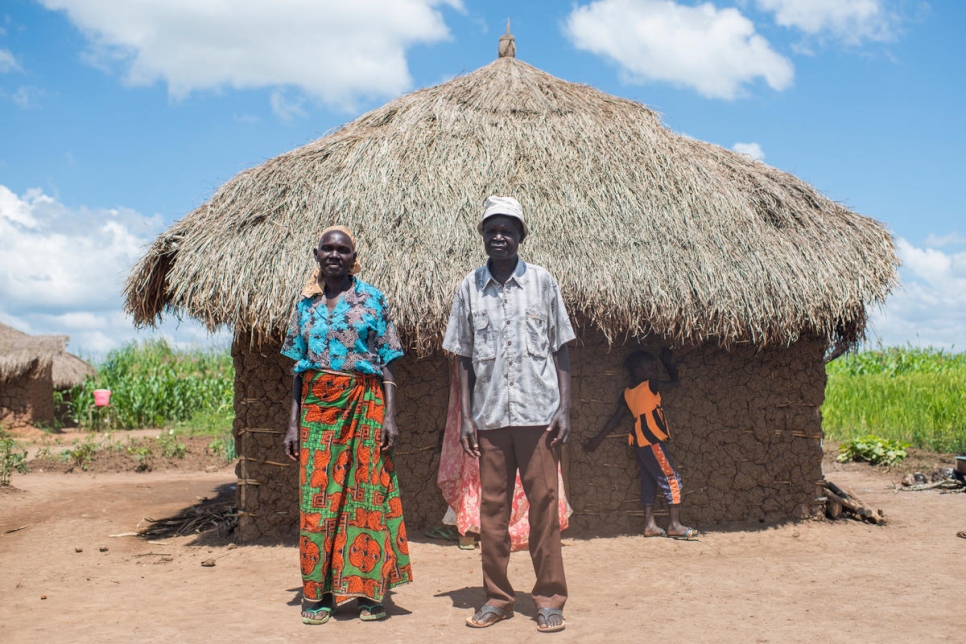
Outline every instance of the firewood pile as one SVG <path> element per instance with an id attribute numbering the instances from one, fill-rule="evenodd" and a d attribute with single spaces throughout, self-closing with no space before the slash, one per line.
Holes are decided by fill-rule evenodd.
<path id="1" fill-rule="evenodd" d="M 912 474 L 908 474 L 903 477 L 899 491 L 915 491 L 938 490 L 942 493 L 961 493 L 966 492 L 966 475 L 952 468 L 940 468 L 927 475 L 921 472 L 916 472 Z"/>
<path id="2" fill-rule="evenodd" d="M 149 518 L 144 518 L 150 525 L 137 533 L 140 537 L 162 538 L 203 533 L 213 531 L 220 537 L 230 536 L 238 522 L 238 515 L 233 501 L 208 503 L 206 499 L 200 504 L 186 508 L 172 517 L 156 520 Z"/>
<path id="3" fill-rule="evenodd" d="M 822 484 L 825 490 L 825 514 L 829 519 L 850 518 L 883 526 L 886 522 L 885 513 L 880 509 L 876 509 L 864 501 L 852 490 L 845 491 L 830 481 L 824 480 Z"/>

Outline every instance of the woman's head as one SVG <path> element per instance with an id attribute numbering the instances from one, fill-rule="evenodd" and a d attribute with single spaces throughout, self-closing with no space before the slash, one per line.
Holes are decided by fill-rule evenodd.
<path id="1" fill-rule="evenodd" d="M 653 355 L 646 351 L 642 350 L 638 350 L 626 356 L 624 363 L 624 367 L 634 381 L 651 380 L 659 376 L 657 361 Z"/>
<path id="2" fill-rule="evenodd" d="M 348 274 L 356 274 L 362 269 L 357 257 L 355 241 L 349 230 L 341 226 L 333 226 L 324 230 L 320 238 L 317 248 L 313 249 L 313 254 L 320 267 L 320 274 L 325 277 L 342 277 Z"/>

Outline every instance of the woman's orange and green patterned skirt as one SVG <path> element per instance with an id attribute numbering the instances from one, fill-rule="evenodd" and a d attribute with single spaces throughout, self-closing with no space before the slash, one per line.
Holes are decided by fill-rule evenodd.
<path id="1" fill-rule="evenodd" d="M 389 588 L 413 581 L 398 484 L 391 453 L 380 452 L 381 427 L 385 409 L 379 377 L 361 374 L 341 375 L 318 371 L 307 371 L 303 376 L 300 443 L 300 535 L 299 546 L 304 598 L 319 601 L 323 594 L 333 593 L 337 605 L 359 596 L 380 603 Z"/>

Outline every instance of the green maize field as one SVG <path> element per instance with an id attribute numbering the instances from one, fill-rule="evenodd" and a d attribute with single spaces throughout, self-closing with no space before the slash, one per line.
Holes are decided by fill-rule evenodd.
<path id="1" fill-rule="evenodd" d="M 88 422 L 87 410 L 93 403 L 93 389 L 111 389 L 111 405 L 115 409 L 118 429 L 183 426 L 191 433 L 209 433 L 229 429 L 233 418 L 233 393 L 234 370 L 231 356 L 227 350 L 176 350 L 161 339 L 130 344 L 110 352 L 104 362 L 97 366 L 97 375 L 72 391 L 71 396 L 75 419 L 84 427 Z"/>
<path id="2" fill-rule="evenodd" d="M 822 408 L 824 431 L 829 438 L 839 441 L 871 434 L 909 444 L 914 447 L 943 452 L 966 452 L 966 353 L 953 353 L 937 349 L 906 346 L 868 350 L 846 355 L 827 365 L 826 399 Z"/>

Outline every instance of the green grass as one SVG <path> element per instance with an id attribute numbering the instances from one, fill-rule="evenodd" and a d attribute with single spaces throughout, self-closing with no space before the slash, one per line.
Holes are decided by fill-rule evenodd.
<path id="1" fill-rule="evenodd" d="M 233 390 L 234 370 L 231 356 L 227 350 L 176 350 L 161 339 L 126 345 L 109 353 L 105 362 L 97 367 L 97 376 L 88 380 L 72 392 L 74 417 L 83 426 L 87 426 L 89 406 L 93 404 L 93 389 L 111 389 L 111 405 L 115 408 L 118 428 L 158 428 L 178 426 L 190 434 L 219 434 L 231 426 L 233 416 Z"/>
<path id="2" fill-rule="evenodd" d="M 881 348 L 843 356 L 827 366 L 828 381 L 825 402 L 822 409 L 824 430 L 829 438 L 839 441 L 858 438 L 870 434 L 920 448 L 946 452 L 966 452 L 966 353 L 952 353 L 936 349 L 905 348 Z"/>

